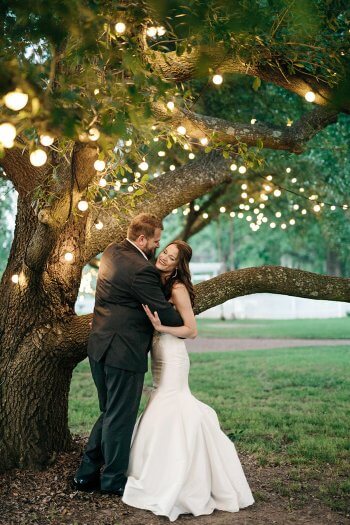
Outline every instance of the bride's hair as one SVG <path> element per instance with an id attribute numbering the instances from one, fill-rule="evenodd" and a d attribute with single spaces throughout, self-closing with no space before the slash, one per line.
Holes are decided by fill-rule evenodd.
<path id="1" fill-rule="evenodd" d="M 175 245 L 179 251 L 178 258 L 177 269 L 173 273 L 166 281 L 164 287 L 165 298 L 170 299 L 173 286 L 177 283 L 183 283 L 188 291 L 190 298 L 192 306 L 194 306 L 194 301 L 195 297 L 194 288 L 191 279 L 191 275 L 189 267 L 189 263 L 191 259 L 192 255 L 192 250 L 190 246 L 185 242 L 181 240 L 176 240 L 168 244 L 168 246 Z"/>

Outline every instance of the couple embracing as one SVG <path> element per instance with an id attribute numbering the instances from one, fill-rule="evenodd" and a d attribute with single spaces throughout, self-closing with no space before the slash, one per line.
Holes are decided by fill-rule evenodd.
<path id="1" fill-rule="evenodd" d="M 162 230 L 162 222 L 151 214 L 140 214 L 133 219 L 129 226 L 127 239 L 120 243 L 114 242 L 107 247 L 102 256 L 98 275 L 93 322 L 88 344 L 88 354 L 93 378 L 97 389 L 101 413 L 92 430 L 80 465 L 74 478 L 73 485 L 78 490 L 96 490 L 121 496 L 126 504 L 168 517 L 173 522 L 180 514 L 190 513 L 196 516 L 212 513 L 214 509 L 235 512 L 252 504 L 254 500 L 233 444 L 221 430 L 215 411 L 195 398 L 191 393 L 188 384 L 189 362 L 184 339 L 196 337 L 197 331 L 193 310 L 194 294 L 189 268 L 192 251 L 189 245 L 182 241 L 174 241 L 160 253 L 154 266 L 149 260 L 159 246 Z M 154 387 L 145 410 L 136 421 L 147 364 L 147 353 L 151 350 L 151 363 Z"/>

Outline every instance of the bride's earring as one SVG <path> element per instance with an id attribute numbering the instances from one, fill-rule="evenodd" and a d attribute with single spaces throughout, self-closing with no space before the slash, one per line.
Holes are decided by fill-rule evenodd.
<path id="1" fill-rule="evenodd" d="M 175 274 L 171 277 L 174 278 L 177 276 L 177 267 L 175 270 Z"/>

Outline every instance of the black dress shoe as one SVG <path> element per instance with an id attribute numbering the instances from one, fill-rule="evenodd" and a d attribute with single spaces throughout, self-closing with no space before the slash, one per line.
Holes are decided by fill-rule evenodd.
<path id="1" fill-rule="evenodd" d="M 112 490 L 106 490 L 102 489 L 100 490 L 101 494 L 105 494 L 116 495 L 120 497 L 122 497 L 124 493 L 124 487 L 120 487 L 120 488 Z"/>
<path id="2" fill-rule="evenodd" d="M 95 491 L 100 489 L 100 480 L 99 476 L 94 478 L 87 479 L 83 478 L 73 478 L 72 483 L 73 488 L 80 491 L 89 492 Z"/>

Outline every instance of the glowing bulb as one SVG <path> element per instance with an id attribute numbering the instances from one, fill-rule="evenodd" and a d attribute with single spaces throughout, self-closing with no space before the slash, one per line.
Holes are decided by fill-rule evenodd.
<path id="1" fill-rule="evenodd" d="M 275 228 L 276 227 L 276 223 L 272 222 L 270 224 L 270 228 Z"/>
<path id="2" fill-rule="evenodd" d="M 11 278 L 12 282 L 16 284 L 19 282 L 19 275 L 17 274 L 13 274 Z"/>
<path id="3" fill-rule="evenodd" d="M 264 187 L 265 191 L 271 191 L 271 189 L 272 189 L 270 185 L 265 184 Z"/>
<path id="4" fill-rule="evenodd" d="M 275 189 L 277 190 L 273 190 L 275 191 L 273 192 L 274 196 L 279 197 L 281 195 L 281 191 L 279 189 Z"/>
<path id="5" fill-rule="evenodd" d="M 303 193 L 305 190 L 302 186 L 301 188 L 300 186 L 299 191 Z"/>
<path id="6" fill-rule="evenodd" d="M 147 162 L 146 161 L 142 161 L 138 166 L 142 171 L 146 171 L 147 170 L 149 166 Z"/>
<path id="7" fill-rule="evenodd" d="M 293 184 L 297 182 L 297 177 L 296 179 L 295 177 L 291 179 L 291 181 Z"/>
<path id="8" fill-rule="evenodd" d="M 133 185 L 132 187 L 131 184 L 128 188 L 128 192 L 130 193 L 134 191 Z"/>
<path id="9" fill-rule="evenodd" d="M 180 135 L 185 135 L 187 131 L 185 127 L 181 125 L 182 126 L 178 126 L 177 131 Z"/>
<path id="10" fill-rule="evenodd" d="M 197 203 L 195 206 L 194 204 L 194 209 L 195 211 L 199 211 L 200 207 Z"/>
<path id="11" fill-rule="evenodd" d="M 45 151 L 41 149 L 35 149 L 30 155 L 30 161 L 32 165 L 38 167 L 42 166 L 46 163 L 47 159 L 47 155 Z"/>
<path id="12" fill-rule="evenodd" d="M 166 33 L 166 29 L 162 26 L 158 27 L 157 26 L 157 30 L 158 36 L 162 36 Z"/>
<path id="13" fill-rule="evenodd" d="M 215 74 L 212 79 L 212 82 L 216 85 L 221 85 L 223 81 L 223 79 L 222 75 L 218 74 Z"/>
<path id="14" fill-rule="evenodd" d="M 264 209 L 265 208 L 265 204 L 264 203 L 260 203 L 259 206 L 260 209 Z"/>
<path id="15" fill-rule="evenodd" d="M 295 219 L 290 219 L 289 222 L 291 225 L 295 225 Z"/>
<path id="16" fill-rule="evenodd" d="M 66 252 L 64 256 L 64 259 L 68 262 L 72 262 L 74 258 L 73 254 L 70 252 Z"/>
<path id="17" fill-rule="evenodd" d="M 172 111 L 174 110 L 175 106 L 174 102 L 173 101 L 169 101 L 167 104 L 167 108 Z"/>
<path id="18" fill-rule="evenodd" d="M 101 91 L 97 88 L 95 89 L 94 90 L 94 95 L 98 95 L 100 92 Z"/>
<path id="19" fill-rule="evenodd" d="M 115 30 L 117 34 L 123 34 L 125 32 L 126 28 L 126 26 L 124 22 L 117 22 L 115 25 Z"/>
<path id="20" fill-rule="evenodd" d="M 94 163 L 94 167 L 96 171 L 102 171 L 104 170 L 106 165 L 104 160 L 96 160 Z"/>
<path id="21" fill-rule="evenodd" d="M 279 211 L 275 213 L 275 216 L 278 218 L 280 218 L 282 214 L 281 215 L 281 211 L 280 213 Z"/>
<path id="22" fill-rule="evenodd" d="M 183 147 L 185 150 L 189 150 L 189 145 L 185 143 L 183 146 Z"/>
<path id="23" fill-rule="evenodd" d="M 165 157 L 166 154 L 165 151 L 161 151 L 163 150 L 159 151 L 158 152 L 158 156 L 161 157 Z"/>
<path id="24" fill-rule="evenodd" d="M 239 172 L 239 173 L 243 174 L 247 171 L 245 166 L 241 165 L 243 166 L 240 166 L 238 170 Z"/>
<path id="25" fill-rule="evenodd" d="M 245 183 L 241 185 L 241 189 L 244 190 L 246 190 L 248 186 L 247 187 L 247 183 L 246 185 Z"/>
<path id="26" fill-rule="evenodd" d="M 281 229 L 286 229 L 287 225 L 284 223 L 281 224 Z"/>
<path id="27" fill-rule="evenodd" d="M 208 138 L 204 137 L 200 139 L 200 143 L 204 146 L 208 144 Z"/>
<path id="28" fill-rule="evenodd" d="M 18 111 L 24 108 L 26 105 L 28 101 L 28 94 L 22 92 L 18 90 L 7 93 L 4 97 L 4 102 L 6 106 L 10 109 L 14 111 Z"/>
<path id="29" fill-rule="evenodd" d="M 232 171 L 236 171 L 237 169 L 237 165 L 233 163 L 232 165 L 231 163 L 230 170 Z"/>
<path id="30" fill-rule="evenodd" d="M 157 33 L 157 28 L 153 26 L 152 26 L 148 28 L 146 32 L 147 36 L 151 37 L 155 37 Z"/>
<path id="31" fill-rule="evenodd" d="M 307 214 L 307 210 L 305 209 L 304 209 L 301 211 L 302 215 L 306 215 Z"/>
<path id="32" fill-rule="evenodd" d="M 209 216 L 208 213 L 203 213 L 202 216 L 204 219 L 208 219 Z"/>
<path id="33" fill-rule="evenodd" d="M 105 178 L 101 178 L 99 182 L 99 186 L 103 188 L 104 187 L 107 185 L 107 182 Z"/>
<path id="34" fill-rule="evenodd" d="M 306 101 L 310 102 L 314 102 L 316 97 L 315 93 L 312 91 L 308 91 L 305 95 L 305 97 Z"/>
<path id="35" fill-rule="evenodd" d="M 178 209 L 173 209 L 172 212 L 173 214 L 177 214 L 178 213 Z"/>
<path id="36" fill-rule="evenodd" d="M 330 209 L 333 211 L 336 209 L 336 206 L 332 205 Z"/>
<path id="37" fill-rule="evenodd" d="M 13 147 L 13 142 L 16 136 L 16 127 L 9 123 L 4 123 L 0 125 L 0 141 L 3 145 L 4 147 L 9 148 Z"/>
<path id="38" fill-rule="evenodd" d="M 220 208 L 220 213 L 225 213 L 226 212 L 226 208 L 223 206 L 221 207 Z"/>
<path id="39" fill-rule="evenodd" d="M 132 144 L 132 139 L 129 139 L 125 141 L 125 145 L 128 147 L 130 147 Z"/>
<path id="40" fill-rule="evenodd" d="M 100 133 L 98 129 L 96 128 L 90 128 L 88 133 L 89 135 L 89 139 L 92 141 L 97 141 L 100 137 Z"/>
<path id="41" fill-rule="evenodd" d="M 348 205 L 345 204 L 341 207 L 345 210 L 349 209 L 348 208 Z"/>
<path id="42" fill-rule="evenodd" d="M 103 223 L 101 221 L 97 221 L 96 223 L 95 221 L 95 227 L 97 230 L 101 230 L 103 227 Z"/>
<path id="43" fill-rule="evenodd" d="M 321 210 L 321 206 L 317 204 L 313 206 L 313 210 L 316 212 L 319 212 Z"/>
<path id="44" fill-rule="evenodd" d="M 252 126 L 253 125 L 256 123 L 257 119 L 253 118 L 252 118 L 250 122 L 251 122 Z"/>
<path id="45" fill-rule="evenodd" d="M 79 201 L 77 206 L 80 211 L 86 211 L 88 209 L 89 205 L 87 201 L 83 200 L 82 200 L 80 201 Z"/>
<path id="46" fill-rule="evenodd" d="M 241 195 L 242 198 L 247 198 L 248 196 L 246 192 L 242 192 Z"/>
<path id="47" fill-rule="evenodd" d="M 249 223 L 252 219 L 252 218 L 249 214 L 246 218 L 246 219 Z"/>
<path id="48" fill-rule="evenodd" d="M 171 170 L 169 171 L 174 171 L 176 168 L 176 166 L 172 164 L 173 165 L 170 165 L 169 169 Z"/>
<path id="49" fill-rule="evenodd" d="M 291 172 L 291 168 L 289 167 L 286 168 L 286 173 L 290 173 Z"/>
<path id="50" fill-rule="evenodd" d="M 270 175 L 269 175 L 265 178 L 269 181 L 272 181 L 273 177 Z"/>
<path id="51" fill-rule="evenodd" d="M 49 135 L 41 135 L 40 138 L 40 142 L 43 146 L 48 147 L 52 145 L 54 141 L 54 137 L 53 137 Z"/>
<path id="52" fill-rule="evenodd" d="M 298 204 L 294 204 L 293 207 L 294 210 L 298 210 L 299 209 L 299 205 Z"/>
<path id="53" fill-rule="evenodd" d="M 192 153 L 191 153 L 188 155 L 189 159 L 193 160 L 195 157 L 196 156 Z"/>
<path id="54" fill-rule="evenodd" d="M 235 217 L 235 212 L 230 212 L 230 217 L 233 218 Z"/>
<path id="55" fill-rule="evenodd" d="M 114 190 L 117 191 L 119 191 L 121 187 L 121 185 L 120 181 L 117 181 L 114 186 Z"/>
<path id="56" fill-rule="evenodd" d="M 242 217 L 243 219 L 244 215 L 242 212 L 239 212 L 237 216 L 237 217 L 241 219 Z"/>

